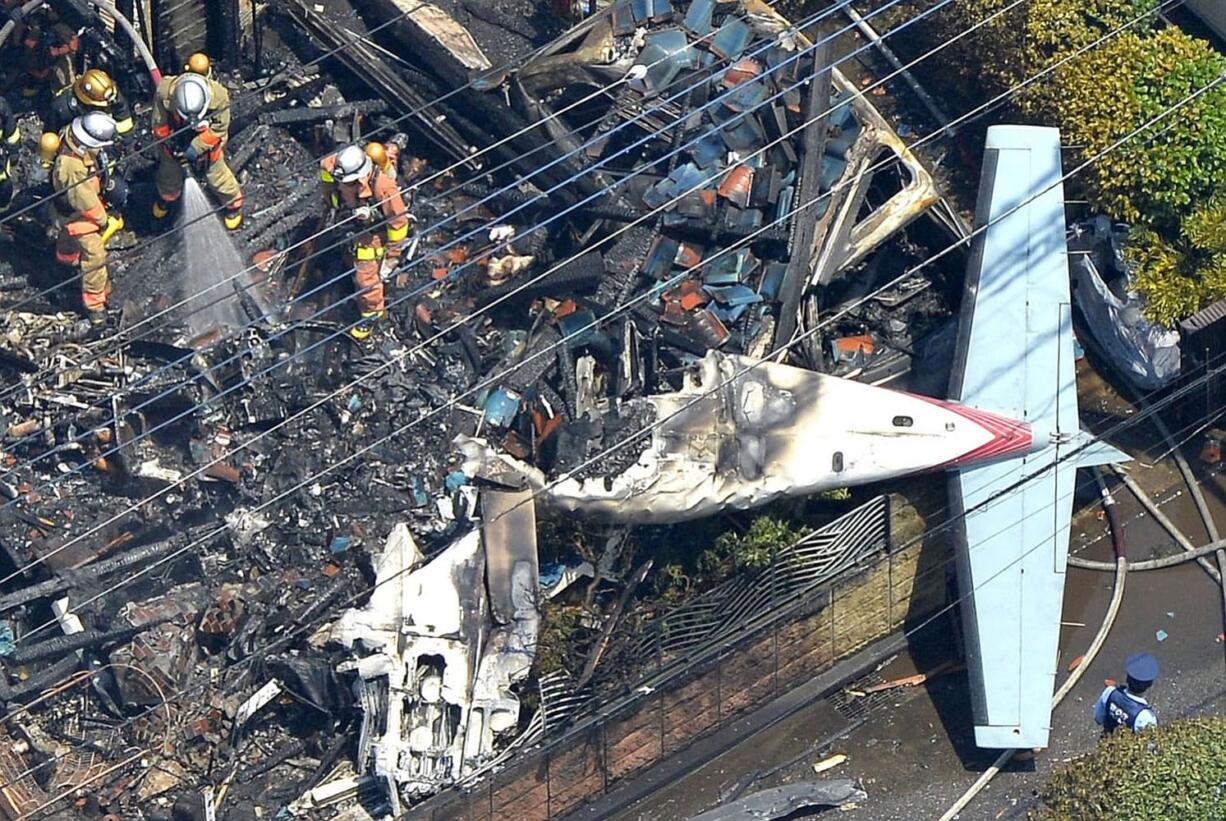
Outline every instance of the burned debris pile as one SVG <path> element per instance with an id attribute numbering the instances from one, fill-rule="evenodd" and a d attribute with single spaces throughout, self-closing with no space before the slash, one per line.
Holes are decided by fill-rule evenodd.
<path id="1" fill-rule="evenodd" d="M 111 257 L 113 293 L 105 326 L 84 321 L 48 246 L 37 206 L 7 220 L 0 255 L 12 270 L 0 293 L 0 452 L 0 688 L 9 716 L 0 750 L 0 812 L 12 817 L 66 806 L 128 818 L 295 815 L 360 819 L 398 813 L 420 798 L 479 776 L 540 728 L 520 705 L 541 700 L 530 674 L 541 623 L 535 506 L 545 504 L 634 522 L 671 521 L 755 504 L 786 489 L 745 487 L 776 468 L 762 456 L 781 428 L 804 425 L 803 399 L 824 373 L 858 373 L 872 382 L 905 374 L 905 351 L 951 313 L 939 276 L 919 277 L 823 327 L 819 322 L 917 259 L 928 230 L 907 229 L 939 198 L 929 174 L 821 47 L 760 2 L 619 2 L 561 35 L 557 19 L 482 0 L 437 5 L 380 0 L 315 5 L 291 0 L 256 15 L 267 41 L 259 58 L 214 67 L 234 102 L 225 155 L 245 194 L 243 228 L 224 236 L 250 265 L 189 286 L 185 214 L 170 229 L 147 216 L 159 196 L 147 81 L 129 48 L 114 44 L 105 63 L 134 104 L 137 135 L 116 150 L 132 191 Z M 378 269 L 386 306 L 359 314 L 349 270 L 362 260 L 360 236 L 320 191 L 320 158 L 378 142 L 381 167 L 405 196 L 410 230 L 399 259 Z M 38 194 L 37 109 L 22 112 L 25 154 L 16 165 L 19 188 Z M 763 375 L 742 380 L 739 367 L 762 356 L 778 359 Z M 678 486 L 676 496 L 633 478 L 647 469 Z M 724 381 L 728 389 L 678 416 L 682 404 Z M 713 447 L 669 450 L 692 432 Z M 627 476 L 637 502 L 615 505 Z M 707 498 L 714 471 L 728 486 Z M 87 9 L 85 25 L 109 29 Z"/>

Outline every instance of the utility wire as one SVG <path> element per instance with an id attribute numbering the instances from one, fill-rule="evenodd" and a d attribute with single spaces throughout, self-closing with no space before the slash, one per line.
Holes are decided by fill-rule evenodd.
<path id="1" fill-rule="evenodd" d="M 271 372 L 277 368 L 287 364 L 300 355 L 304 355 L 317 347 L 321 346 L 333 338 L 342 335 L 347 328 L 345 328 L 297 352 L 288 359 L 279 361 L 265 369 L 238 383 L 227 388 L 216 396 L 212 397 L 210 401 L 217 401 L 218 398 L 236 390 L 264 375 Z M 480 311 L 485 311 L 511 298 L 524 289 L 530 287 L 534 284 L 547 276 L 585 253 L 589 253 L 591 248 L 582 251 L 533 279 L 522 284 L 510 293 L 505 295 L 484 308 Z M 669 202 L 662 205 L 652 212 L 637 220 L 601 242 L 607 242 L 654 214 L 665 210 L 668 206 L 684 197 L 688 191 L 679 195 Z M 150 430 L 145 431 L 136 438 L 143 438 L 151 435 L 157 431 L 195 412 L 198 406 L 192 408 L 180 413 L 172 418 L 164 421 Z M 456 322 L 452 326 L 445 330 L 440 332 L 430 339 L 425 341 L 410 353 L 414 353 L 435 340 L 440 338 L 461 325 L 471 320 L 479 311 Z M 281 426 L 297 418 L 303 413 L 308 412 L 328 400 L 326 398 L 315 405 L 297 415 L 286 420 L 279 425 L 263 432 L 253 440 L 248 445 L 279 428 Z M 390 308 L 415 296 L 426 289 L 435 287 L 435 283 L 428 283 L 416 292 L 407 294 L 389 303 L 388 307 Z M 768 149 L 774 144 L 788 137 L 792 134 L 819 118 L 815 118 L 808 123 L 790 131 L 771 143 L 758 150 L 755 154 L 760 154 Z M 83 463 L 74 469 L 70 469 L 69 473 L 58 476 L 52 479 L 50 484 L 54 484 L 65 479 L 74 473 L 78 473 L 87 467 L 89 463 Z M 35 461 L 40 461 L 46 458 L 53 453 L 60 452 L 69 448 L 72 443 L 59 446 L 48 453 L 35 458 L 27 464 L 31 464 Z M 383 365 L 379 368 L 361 377 L 348 387 L 352 387 L 382 369 Z M 242 351 L 214 367 L 214 370 L 242 356 Z M 115 447 L 108 450 L 100 455 L 104 457 L 115 453 L 123 447 L 117 444 Z M 687 145 L 683 145 L 674 149 L 669 153 L 674 154 L 678 153 L 684 149 Z M 833 107 L 828 111 L 819 116 L 824 116 L 832 111 L 840 105 L 848 104 L 844 102 Z M 929 52 L 929 54 L 934 53 L 950 43 L 946 43 Z M 0 579 L 0 584 L 10 579 L 17 574 L 12 574 L 4 579 Z M 181 389 L 182 386 L 175 386 L 174 388 L 168 389 L 167 393 Z M 689 190 L 695 190 L 703 184 L 710 182 L 710 178 L 700 184 Z M 77 437 L 75 441 L 79 441 L 89 434 L 85 433 Z M 188 381 L 192 381 L 208 374 L 199 374 Z M 780 92 L 775 96 L 782 96 L 789 88 Z M 150 403 L 155 400 L 147 400 L 140 408 Z M 14 504 L 18 500 L 14 500 L 6 504 L 9 505 Z M 35 561 L 44 561 L 47 557 L 45 556 Z M 659 162 L 667 158 L 667 156 L 654 161 Z M 335 391 L 333 395 L 344 390 L 344 388 Z M 808 80 L 802 80 L 795 85 L 799 85 Z M 1015 0 L 1014 5 L 1023 1 L 1021 0 Z M 389 360 L 386 364 L 390 364 L 396 360 Z M 746 112 L 741 116 L 745 116 L 751 112 Z M 698 136 L 694 141 L 702 138 L 702 136 Z M 559 215 L 555 215 L 552 219 L 556 219 Z M 206 470 L 210 465 L 200 470 Z M 475 263 L 466 263 L 466 265 L 471 265 Z M 192 475 L 200 475 L 198 472 Z M 63 549 L 61 546 L 57 551 Z M 884 82 L 886 78 L 879 82 Z M 124 445 L 131 444 L 130 442 Z"/>
<path id="2" fill-rule="evenodd" d="M 198 291 L 148 317 L 143 318 L 134 325 L 120 330 L 106 341 L 119 341 L 118 345 L 107 352 L 95 354 L 93 361 L 122 347 L 125 342 L 131 339 L 132 330 L 156 319 L 200 297 L 209 290 L 220 288 L 232 282 L 243 274 L 254 271 L 258 266 L 253 264 L 245 267 L 237 273 Z M 595 145 L 623 128 L 633 125 L 640 119 L 663 108 L 667 104 L 689 93 L 703 83 L 700 81 L 687 87 L 682 94 L 675 95 L 654 106 L 647 109 L 640 115 L 620 124 L 605 135 L 591 138 L 587 142 L 554 161 L 550 166 L 578 155 L 585 149 Z M 458 218 L 462 214 L 475 210 L 490 201 L 517 189 L 518 182 L 514 182 L 501 188 L 484 198 L 424 229 L 418 229 L 418 234 L 427 234 Z M 411 195 L 413 191 L 459 168 L 464 163 L 455 163 L 420 180 L 416 180 L 398 192 L 403 195 Z M 277 256 L 284 256 L 296 249 L 342 226 L 354 217 L 345 217 L 341 222 L 326 229 L 317 231 L 286 249 L 277 253 Z M 551 114 L 555 117 L 604 93 L 624 82 L 627 78 L 621 78 L 598 89 L 590 95 Z M 533 154 L 550 146 L 552 144 L 543 144 L 508 161 L 498 168 L 483 172 L 482 176 L 500 171 Z M 352 267 L 336 276 L 307 293 L 294 298 L 286 306 L 291 305 L 322 289 L 334 282 L 338 282 L 353 272 Z M 530 130 L 545 123 L 549 118 L 531 124 L 517 132 L 482 150 L 478 154 L 515 139 Z M 318 249 L 300 262 L 316 258 L 346 243 L 343 238 L 322 249 Z M 807 20 L 790 27 L 791 30 L 797 31 L 822 19 L 833 11 L 819 13 Z M 430 203 L 442 200 L 464 187 L 464 182 L 426 201 Z M 231 298 L 234 294 L 227 292 L 214 301 L 193 309 L 187 316 L 206 309 L 218 301 Z M 155 242 L 176 231 L 185 229 L 189 223 L 183 223 L 154 238 L 150 242 Z M 6 309 L 15 310 L 28 302 L 60 286 L 53 286 L 43 292 Z M 251 322 L 236 331 L 226 339 L 231 339 L 244 334 L 249 329 L 255 326 L 257 322 Z M 29 381 L 37 381 L 46 376 L 54 375 L 52 369 L 48 368 L 40 372 L 34 377 L 30 377 Z M 163 372 L 188 359 L 190 355 L 167 365 L 155 372 L 155 374 Z M 721 60 L 708 69 L 713 75 L 725 61 Z M 571 177 L 567 182 L 577 179 L 593 168 L 588 168 Z M 372 229 L 384 226 L 388 221 L 382 218 Z M 460 240 L 436 250 L 435 254 L 457 244 Z M 22 389 L 23 385 L 19 384 L 8 389 L 9 392 Z M 239 286 L 244 291 L 254 287 L 251 283 Z M 591 126 L 603 118 L 603 114 L 586 125 Z M 497 245 L 498 249 L 504 248 L 511 243 Z M 670 88 L 682 82 L 678 80 L 668 86 Z M 527 229 L 529 232 L 536 229 L 539 225 Z M 646 65 L 651 66 L 662 61 L 657 61 Z M 842 32 L 825 39 L 830 40 Z M 2 400 L 7 393 L 2 393 L 0 397 Z M 753 56 L 764 49 L 760 50 L 748 56 Z M 700 42 L 704 38 L 700 38 L 694 42 Z M 850 30 L 850 26 L 842 31 Z"/>
<path id="3" fill-rule="evenodd" d="M 222 281 L 209 286 L 165 308 L 150 316 L 143 319 L 135 325 L 124 329 L 111 338 L 120 340 L 120 345 L 111 350 L 116 350 L 121 347 L 125 338 L 129 338 L 132 329 L 151 321 L 201 296 L 206 292 L 223 286 L 230 283 L 241 275 L 255 270 L 259 266 L 251 265 Z M 669 103 L 684 96 L 704 83 L 700 81 L 689 86 L 682 93 L 667 99 L 662 103 L 646 110 L 629 121 L 621 123 L 607 135 L 599 135 L 591 138 L 582 145 L 550 163 L 548 167 L 577 155 L 583 150 L 597 144 L 612 134 L 626 127 L 633 125 L 653 112 L 662 108 Z M 512 191 L 517 187 L 518 183 L 513 183 L 499 189 L 479 201 L 468 206 L 457 213 L 452 214 L 442 220 L 427 228 L 418 230 L 418 234 L 426 234 L 456 219 L 463 214 L 476 209 L 488 202 Z M 353 218 L 348 216 L 338 224 L 323 231 L 319 231 L 307 237 L 284 251 L 277 253 L 281 255 L 286 254 L 295 249 L 330 231 L 334 231 Z M 331 280 L 320 285 L 303 295 L 290 301 L 287 305 L 303 299 L 321 290 L 333 282 L 338 282 L 353 272 L 354 269 L 350 268 L 336 276 Z M 401 190 L 400 194 L 409 194 L 417 188 L 447 173 L 459 165 L 457 164 L 434 174 L 421 181 L 414 181 L 412 185 Z M 318 249 L 305 259 L 315 258 L 346 243 L 345 239 L 341 239 L 322 249 Z M 815 22 L 833 11 L 818 14 L 808 20 L 789 27 L 790 31 L 800 31 L 798 30 Z M 478 229 L 470 234 L 453 241 L 434 251 L 436 254 L 456 245 L 474 235 L 481 233 L 483 229 Z M 537 205 L 546 195 L 542 194 L 532 201 L 521 206 L 514 208 L 511 213 L 515 213 L 521 210 Z M 564 182 L 569 182 L 577 179 L 592 170 L 597 170 L 605 163 L 601 162 L 594 167 L 587 168 Z M 430 200 L 432 202 L 446 198 L 450 194 L 462 188 L 464 184 L 460 184 L 448 191 Z M 165 366 L 154 373 L 160 373 L 190 358 L 190 354 Z M 232 334 L 227 338 L 234 338 L 241 335 L 248 329 L 258 323 L 252 322 Z M 382 219 L 370 227 L 372 231 L 387 224 L 388 219 Z M 625 78 L 614 83 L 610 83 L 595 94 L 601 93 L 623 82 Z M 497 244 L 494 251 L 504 249 L 515 240 Z M 841 31 L 824 39 L 822 43 L 828 41 L 839 34 L 851 29 L 849 25 Z M 528 156 L 546 146 L 540 146 L 527 152 L 518 159 Z M 589 197 L 585 202 L 574 206 L 567 211 L 574 210 L 597 197 Z M 211 302 L 192 311 L 189 316 L 197 310 L 204 310 L 216 302 Z M 245 291 L 255 286 L 249 282 L 241 286 L 241 290 Z M 768 43 L 763 48 L 748 55 L 752 57 L 764 50 L 772 44 Z M 526 233 L 541 227 L 541 223 L 527 228 Z M 545 121 L 541 121 L 521 130 L 520 134 Z M 51 369 L 46 369 L 38 374 L 39 377 L 51 373 Z M 232 293 L 225 293 L 218 299 L 227 299 L 231 297 Z M 410 261 L 401 269 L 404 270 L 417 263 Z M 324 311 L 320 311 L 307 319 L 312 319 L 321 315 Z M 352 295 L 341 300 L 340 304 L 355 297 Z M 630 176 L 635 176 L 643 170 L 639 168 Z M 503 167 L 513 164 L 516 160 L 506 162 Z M 509 214 L 504 214 L 500 219 L 504 221 Z M 20 384 L 9 390 L 21 389 Z M 561 186 L 555 186 L 551 191 L 559 190 Z M 563 109 L 558 112 L 554 112 L 555 116 L 567 109 Z M 99 356 L 107 355 L 100 353 L 95 356 L 95 361 Z M 643 144 L 647 140 L 642 140 L 635 146 Z M 518 135 L 513 135 L 506 140 L 514 139 Z M 891 5 L 900 0 L 892 0 Z M 892 31 L 885 36 L 896 33 Z M 605 158 L 605 162 L 613 158 Z M 874 13 L 884 10 L 887 6 Z M 712 71 L 719 70 L 713 67 Z M 673 122 L 670 127 L 677 123 Z M 619 182 L 624 183 L 625 179 Z M 488 224 L 493 225 L 494 221 Z M 19 303 L 17 307 L 24 303 Z M 4 394 L 0 394 L 1 399 Z M 662 158 L 656 162 L 662 161 Z"/>
<path id="4" fill-rule="evenodd" d="M 271 433 L 273 430 L 278 429 L 285 424 L 287 424 L 292 421 L 304 415 L 310 411 L 313 410 L 321 405 L 325 402 L 328 401 L 328 397 L 325 397 L 324 399 L 298 413 L 281 423 L 280 423 L 262 434 L 261 435 L 256 437 L 257 440 L 268 433 Z M 392 361 L 387 362 L 389 363 L 384 363 L 384 365 L 382 365 L 377 369 L 367 374 L 365 374 L 361 377 L 360 377 L 348 386 L 344 388 L 339 389 L 332 394 L 332 395 L 336 395 L 353 386 L 360 383 L 360 382 L 364 381 L 365 378 L 367 378 L 372 375 L 379 370 L 380 370 L 390 364 L 392 364 Z M 243 448 L 236 448 L 235 451 L 230 454 L 220 457 L 213 462 L 200 469 L 197 473 L 192 475 L 198 475 L 199 472 L 201 472 L 206 469 L 228 457 L 230 455 L 232 455 L 242 449 Z M 946 249 L 946 253 L 947 252 L 957 246 L 966 241 L 967 240 L 960 240 L 958 244 L 956 242 L 954 246 L 950 246 L 950 248 Z M 862 304 L 864 300 L 861 300 L 861 301 L 850 306 L 846 306 L 848 307 L 844 310 L 850 310 L 857 306 L 858 304 Z M 968 117 L 972 116 L 977 113 L 976 110 L 972 110 L 971 112 L 967 112 L 969 113 L 963 117 L 964 119 Z M 726 249 L 725 249 L 715 256 L 717 257 L 732 250 L 731 246 L 730 248 Z M 144 500 L 147 502 L 152 500 L 158 497 L 158 496 L 162 494 L 160 493 L 152 495 L 148 500 Z M 458 398 L 457 400 L 453 400 L 453 402 L 446 405 L 439 409 L 438 408 L 439 411 L 444 410 L 456 401 L 458 401 Z M 90 533 L 82 534 L 82 536 L 79 536 L 74 539 L 74 542 L 86 536 L 90 535 Z M 997 101 L 995 100 L 991 100 L 982 107 L 990 106 L 995 102 Z M 678 279 L 684 277 L 686 272 L 681 272 L 683 273 L 676 275 L 678 276 L 674 279 Z M 531 359 L 536 357 L 532 357 L 524 362 L 519 363 L 519 367 L 522 367 L 527 361 L 531 361 Z M 1031 80 L 1027 80 L 1026 83 L 1020 84 L 1019 87 L 1023 86 L 1031 81 L 1036 78 L 1030 78 L 1032 79 Z M 478 387 L 471 390 L 475 391 L 478 390 L 484 387 L 483 384 L 482 386 L 478 386 Z M 763 226 L 761 230 L 766 230 L 771 226 L 769 225 L 765 225 L 767 226 Z M 548 352 L 549 348 L 544 351 L 539 352 L 541 356 L 542 355 Z M 115 521 L 115 520 L 120 517 L 116 517 L 116 518 L 111 520 L 103 525 L 108 524 Z M 914 271 L 910 271 L 908 272 L 903 274 L 902 276 L 906 276 L 913 272 Z M 787 217 L 789 215 L 785 215 L 781 217 L 780 218 L 780 222 L 781 221 Z M 193 476 L 189 476 L 184 479 L 179 482 L 185 481 Z M 870 298 L 874 295 L 873 294 L 869 294 L 865 299 Z M 1011 91 L 1007 91 L 1003 94 L 1009 94 L 1014 92 L 1010 90 Z M 248 448 L 251 444 L 253 444 L 255 440 L 251 442 L 247 443 Z M 886 161 L 886 163 L 882 163 L 881 165 L 883 165 L 887 164 L 893 161 Z M 0 580 L 1 581 L 6 581 L 10 578 L 12 578 L 12 575 L 4 580 Z M 816 199 L 820 199 L 820 198 L 825 195 L 819 195 L 819 197 L 815 198 L 816 202 Z M 752 236 L 745 240 L 747 243 L 751 238 L 752 240 Z M 802 208 L 807 207 L 807 204 L 799 207 Z M 63 548 L 68 546 L 69 545 L 65 545 L 59 549 L 65 549 Z M 761 150 L 767 150 L 765 149 L 770 147 L 766 146 Z M 797 342 L 801 340 L 797 339 L 796 339 L 792 342 Z M 500 378 L 496 376 L 492 378 L 495 379 Z M 1004 96 L 999 94 L 997 99 L 999 99 L 999 96 Z M 886 285 L 882 287 L 889 287 L 889 285 Z M 427 345 L 429 341 L 434 341 L 432 340 L 427 340 Z M 919 62 L 917 61 L 912 62 L 912 66 L 915 62 Z M 937 136 L 935 135 L 930 135 L 930 137 Z M 1036 75 L 1036 77 L 1041 76 L 1041 72 L 1040 75 Z M 594 322 L 593 327 L 596 326 Z M 396 435 L 395 432 L 394 434 L 390 434 L 392 435 Z M 918 268 L 916 269 L 912 269 L 914 270 L 918 270 Z M 416 350 L 420 350 L 420 346 L 419 348 Z M 176 483 L 176 487 L 177 485 L 179 483 Z M 926 139 L 930 139 L 928 138 L 923 138 Z M 390 436 L 386 438 L 390 438 Z M 93 532 L 95 531 L 91 531 L 91 533 Z M 165 490 L 164 491 L 161 492 L 165 492 Z M 606 319 L 608 318 L 607 316 Z M 440 336 L 442 335 L 441 333 Z"/>
<path id="5" fill-rule="evenodd" d="M 1092 158 L 1085 163 L 1084 163 L 1068 175 L 1066 175 L 1056 184 L 1062 184 L 1064 180 L 1073 175 L 1078 173 L 1090 164 L 1096 161 L 1106 154 L 1118 147 L 1122 142 L 1132 138 L 1134 136 L 1139 133 L 1143 130 L 1148 127 L 1149 123 L 1148 123 L 1135 130 L 1131 133 L 1123 138 L 1119 141 L 1101 152 L 1096 157 Z M 1163 112 L 1158 115 L 1156 119 L 1160 119 L 1163 118 L 1171 113 L 1189 102 L 1196 97 L 1199 96 L 1222 81 L 1221 76 L 1213 82 L 1208 85 L 1197 92 L 1195 92 L 1191 95 L 1175 105 L 1167 109 Z M 1160 409 L 1166 405 L 1166 401 L 1153 405 L 1150 411 L 1149 411 L 1144 414 L 1140 414 L 1135 416 L 1128 420 L 1123 423 L 1124 425 L 1133 424 L 1138 421 L 1140 416 L 1146 415 L 1149 413 L 1156 413 Z M 1184 390 L 1190 390 L 1195 388 L 1202 381 L 1216 375 L 1217 371 L 1211 373 L 1207 372 L 1204 377 L 1200 378 L 1195 382 L 1186 387 Z M 318 476 L 330 471 L 333 468 L 331 467 L 310 478 L 314 479 L 319 477 Z M 1075 456 L 1080 450 L 1080 448 L 1074 449 L 1072 453 L 1067 456 L 1061 458 L 1068 458 L 1068 456 Z M 202 541 L 205 541 L 220 532 L 220 530 L 211 534 Z M 1177 398 L 1183 393 L 1178 393 L 1172 396 L 1172 401 Z M 950 246 L 950 248 L 956 247 L 965 241 L 960 241 L 953 246 Z M 612 448 L 606 449 L 606 453 L 610 452 L 616 448 L 616 445 Z M 988 227 L 993 223 L 988 223 L 990 224 L 983 226 L 984 229 Z M 722 386 L 718 386 L 711 390 L 717 390 Z M 293 490 L 290 492 L 296 492 L 297 489 L 301 489 L 301 485 L 300 487 Z M 1001 216 L 1000 218 L 1003 218 L 1008 215 L 1008 213 Z M 365 591 L 364 591 L 358 595 L 365 595 Z M 1016 207 L 1022 207 L 1027 203 L 1023 203 L 1022 205 Z M 794 344 L 795 339 L 793 342 L 789 342 L 788 344 Z M 347 460 L 353 458 L 351 457 L 347 457 Z M 802 208 L 807 206 L 799 206 Z M 964 117 L 970 115 L 964 115 Z M 981 228 L 976 230 L 982 230 Z M 902 275 L 906 277 L 906 274 Z M 537 491 L 538 494 L 541 491 Z M 274 502 L 278 500 L 272 500 Z M 534 492 L 534 497 L 536 494 Z M 737 377 L 733 377 L 734 379 Z M 968 513 L 971 511 L 967 511 Z M 8 783 L 12 783 L 11 781 Z"/>
<path id="6" fill-rule="evenodd" d="M 669 415 L 654 421 L 623 441 L 608 447 L 567 473 L 572 474 L 590 466 L 601 459 L 635 442 L 643 435 L 652 431 L 722 388 L 730 384 L 754 368 L 821 329 L 855 307 L 854 303 L 845 307 L 814 328 L 806 331 L 780 346 L 766 358 L 752 363 L 742 368 L 735 374 L 701 393 Z M 458 397 L 385 435 L 336 462 L 318 471 L 293 487 L 270 500 L 252 508 L 252 512 L 259 512 L 374 448 L 386 441 L 431 418 L 441 411 L 453 406 L 459 401 Z M 1059 185 L 1147 129 L 1150 124 L 1164 118 L 1221 83 L 1224 79 L 1220 77 L 1213 81 L 1162 112 L 1149 122 L 1131 131 L 1061 178 L 1050 188 Z M 1030 203 L 1044 191 L 1016 205 L 998 217 L 977 229 L 965 240 L 959 240 L 900 275 L 899 279 L 910 275 L 964 244 L 968 240 Z M 225 531 L 226 527 L 222 526 L 199 540 L 166 557 L 153 565 L 132 575 L 110 588 L 78 605 L 83 607 L 119 588 L 162 563 L 172 560 L 189 549 Z M 506 374 L 497 374 L 467 390 L 464 396 L 498 383 Z M 534 499 L 568 477 L 564 476 L 535 491 L 529 499 Z M 528 356 L 507 372 L 522 367 L 534 358 L 547 352 L 548 348 Z M 23 640 L 54 624 L 54 619 L 25 634 Z M 893 283 L 888 283 L 863 298 L 870 299 L 878 295 Z M 597 326 L 604 320 L 595 320 L 577 332 L 582 333 Z M 717 252 L 711 259 L 735 249 L 735 245 Z M 808 207 L 809 203 L 797 206 L 797 210 Z M 504 514 L 516 509 L 517 505 L 508 509 Z M 74 543 L 88 533 L 74 538 Z M 624 310 L 625 306 L 614 311 Z M 762 231 L 770 226 L 763 226 Z M 1073 452 L 1080 452 L 1080 447 Z"/>

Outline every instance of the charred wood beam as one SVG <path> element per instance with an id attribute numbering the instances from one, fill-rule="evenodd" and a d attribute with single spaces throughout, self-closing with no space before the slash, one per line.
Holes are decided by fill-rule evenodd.
<path id="1" fill-rule="evenodd" d="M 309 745 L 304 741 L 295 741 L 276 751 L 268 758 L 238 776 L 239 783 L 245 784 L 269 772 L 289 760 L 301 755 L 307 751 Z"/>
<path id="2" fill-rule="evenodd" d="M 181 548 L 198 534 L 206 532 L 201 528 L 163 541 L 155 542 L 83 568 L 63 571 L 59 577 L 29 586 L 0 597 L 0 612 L 4 612 L 34 600 L 59 593 L 76 586 L 137 565 L 150 564 Z"/>
<path id="3" fill-rule="evenodd" d="M 0 701 L 6 702 L 21 701 L 39 695 L 48 687 L 58 684 L 80 666 L 80 660 L 75 655 L 70 655 L 40 670 L 27 679 L 14 686 L 10 685 L 0 677 Z"/>
<path id="4" fill-rule="evenodd" d="M 269 126 L 263 124 L 259 124 L 249 131 L 244 131 L 236 141 L 238 145 L 231 151 L 228 162 L 232 170 L 236 174 L 240 173 L 261 147 L 270 131 Z"/>
<path id="5" fill-rule="evenodd" d="M 591 678 L 600 660 L 611 641 L 614 630 L 619 622 L 634 592 L 651 570 L 654 560 L 650 558 L 634 571 L 612 612 L 606 617 L 601 633 L 592 649 L 581 674 L 576 682 L 576 689 L 582 688 Z"/>
<path id="6" fill-rule="evenodd" d="M 285 125 L 317 122 L 321 120 L 346 118 L 356 115 L 365 115 L 381 113 L 388 109 L 387 101 L 380 99 L 349 102 L 329 106 L 288 108 L 279 111 L 267 112 L 259 115 L 258 122 L 265 125 Z"/>
<path id="7" fill-rule="evenodd" d="M 340 32 L 305 0 L 286 0 L 284 8 L 290 18 L 324 49 L 335 50 L 334 57 L 348 68 L 377 93 L 406 114 L 411 113 L 411 119 L 421 135 L 457 160 L 463 161 L 475 168 L 480 164 L 471 157 L 475 150 L 446 120 L 442 112 L 405 81 L 366 45 L 349 34 Z"/>
<path id="8" fill-rule="evenodd" d="M 82 649 L 106 645 L 127 643 L 141 633 L 148 631 L 172 619 L 163 619 L 136 627 L 128 627 L 108 631 L 88 630 L 71 635 L 60 636 L 34 644 L 18 646 L 6 659 L 11 665 L 23 664 L 57 657 Z"/>
<path id="9" fill-rule="evenodd" d="M 794 201 L 802 205 L 792 218 L 791 257 L 784 274 L 779 293 L 781 305 L 775 339 L 776 343 L 784 343 L 790 340 L 796 331 L 800 300 L 811 262 L 810 253 L 814 240 L 817 221 L 813 214 L 820 189 L 823 156 L 827 138 L 827 116 L 823 115 L 805 128 L 803 138 L 804 162 Z M 804 115 L 806 120 L 828 110 L 832 87 L 832 80 L 829 67 L 815 76 L 811 81 Z M 824 40 L 815 53 L 814 66 L 829 66 L 829 44 Z"/>

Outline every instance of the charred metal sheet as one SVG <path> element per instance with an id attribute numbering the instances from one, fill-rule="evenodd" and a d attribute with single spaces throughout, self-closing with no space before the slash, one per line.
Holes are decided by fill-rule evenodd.
<path id="1" fill-rule="evenodd" d="M 494 755 L 494 739 L 516 727 L 520 705 L 512 685 L 526 676 L 534 655 L 537 631 L 535 522 L 531 506 L 511 507 L 526 497 L 501 493 L 482 508 L 486 517 L 501 517 L 489 533 L 473 529 L 425 565 L 406 527 L 398 526 L 389 537 L 377 569 L 376 589 L 366 607 L 346 612 L 332 629 L 332 639 L 357 653 L 359 658 L 341 663 L 340 671 L 357 673 L 357 687 L 364 716 L 359 743 L 359 772 L 380 778 L 394 807 L 455 783 Z"/>
<path id="2" fill-rule="evenodd" d="M 717 808 L 692 817 L 690 821 L 735 821 L 739 819 L 758 819 L 765 821 L 787 817 L 804 810 L 811 810 L 823 807 L 837 807 L 865 800 L 868 795 L 850 780 L 834 780 L 822 782 L 805 782 L 767 789 L 756 792 Z"/>

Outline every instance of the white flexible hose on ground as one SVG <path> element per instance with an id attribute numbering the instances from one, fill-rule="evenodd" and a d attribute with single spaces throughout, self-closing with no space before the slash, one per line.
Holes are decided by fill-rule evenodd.
<path id="1" fill-rule="evenodd" d="M 1052 705 L 1053 710 L 1073 688 L 1090 665 L 1101 648 L 1112 627 L 1122 603 L 1128 566 L 1126 559 L 1122 557 L 1117 559 L 1113 594 L 1108 610 L 1100 627 L 1081 663 L 1069 676 L 1053 697 Z M 1015 754 L 1018 750 L 1010 749 L 1002 752 L 996 760 L 956 802 L 942 815 L 940 821 L 950 821 L 969 804 Z M 1192 556 L 1179 556 L 1180 559 L 1189 560 Z"/>

